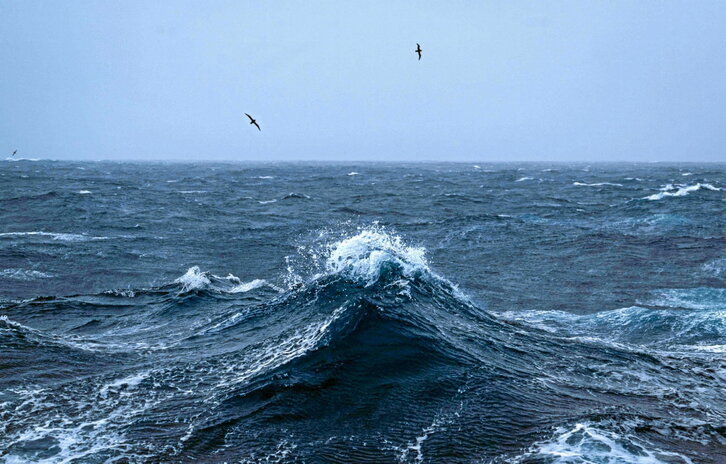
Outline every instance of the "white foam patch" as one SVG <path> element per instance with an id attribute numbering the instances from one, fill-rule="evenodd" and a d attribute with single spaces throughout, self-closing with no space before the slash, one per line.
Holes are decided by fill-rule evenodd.
<path id="1" fill-rule="evenodd" d="M 720 191 L 724 190 L 707 183 L 698 183 L 693 185 L 677 184 L 676 185 L 668 184 L 660 189 L 659 193 L 648 196 L 643 199 L 652 200 L 650 201 L 660 200 L 667 197 L 683 197 L 693 192 L 701 190 L 701 189 L 713 191 Z"/>
<path id="2" fill-rule="evenodd" d="M 704 288 L 680 289 L 671 289 L 659 291 L 653 299 L 647 301 L 646 303 L 652 305 L 679 309 L 683 308 L 702 311 L 717 311 L 726 312 L 726 288 L 714 288 L 702 287 Z"/>
<path id="3" fill-rule="evenodd" d="M 703 270 L 718 277 L 726 273 L 726 258 L 720 258 L 715 260 L 708 262 L 703 265 Z"/>
<path id="4" fill-rule="evenodd" d="M 91 194 L 92 192 L 88 190 L 82 190 L 77 193 L 79 194 L 85 195 L 87 194 Z"/>
<path id="5" fill-rule="evenodd" d="M 149 377 L 151 371 L 144 371 L 115 380 L 102 386 L 99 391 L 102 396 L 106 397 L 110 391 L 117 391 L 123 388 L 128 390 L 136 388 L 142 381 Z"/>
<path id="6" fill-rule="evenodd" d="M 130 452 L 131 444 L 126 441 L 122 431 L 132 418 L 138 416 L 156 403 L 154 398 L 140 398 L 126 389 L 135 389 L 136 375 L 96 389 L 96 394 L 88 399 L 76 399 L 73 391 L 62 387 L 56 390 L 40 389 L 14 392 L 23 395 L 22 403 L 8 412 L 15 425 L 15 430 L 3 437 L 6 447 L 5 462 L 12 463 L 28 462 L 52 464 L 79 462 L 101 462 L 105 453 L 113 451 L 122 453 L 133 462 L 146 462 L 142 457 Z M 48 452 L 42 457 L 36 453 L 38 442 L 44 442 Z M 60 401 L 68 403 L 64 408 L 57 407 Z M 25 448 L 25 444 L 31 444 L 30 449 Z"/>
<path id="7" fill-rule="evenodd" d="M 174 280 L 174 283 L 181 284 L 182 288 L 180 293 L 185 293 L 196 290 L 212 290 L 220 292 L 233 293 L 245 293 L 264 286 L 267 286 L 279 292 L 284 290 L 263 279 L 257 279 L 247 282 L 243 282 L 235 275 L 229 274 L 225 277 L 218 276 L 207 271 L 203 271 L 197 266 L 193 266 L 187 270 L 185 274 Z"/>
<path id="8" fill-rule="evenodd" d="M 692 347 L 694 348 L 701 351 L 715 353 L 726 353 L 726 344 L 721 344 L 717 345 L 696 345 Z"/>
<path id="9" fill-rule="evenodd" d="M 51 278 L 55 276 L 47 273 L 33 270 L 17 269 L 5 269 L 0 271 L 0 277 L 24 281 L 30 281 L 38 279 Z"/>
<path id="10" fill-rule="evenodd" d="M 182 294 L 193 290 L 199 290 L 208 287 L 211 283 L 208 272 L 202 272 L 198 266 L 190 267 L 185 274 L 174 281 L 176 283 L 182 285 Z"/>
<path id="11" fill-rule="evenodd" d="M 257 202 L 260 204 L 268 204 L 275 203 L 278 201 L 275 199 L 271 199 L 273 200 L 259 201 Z"/>
<path id="12" fill-rule="evenodd" d="M 250 291 L 268 284 L 266 280 L 262 279 L 256 279 L 245 283 L 241 283 L 228 291 L 231 293 L 242 293 Z"/>
<path id="13" fill-rule="evenodd" d="M 409 444 L 402 454 L 400 461 L 404 463 L 407 459 L 410 452 L 415 452 L 416 454 L 415 461 L 413 462 L 419 463 L 423 462 L 424 456 L 422 449 L 423 443 L 428 439 L 430 434 L 434 432 L 434 427 L 428 427 L 422 431 L 422 435 L 415 437 L 415 443 Z"/>
<path id="14" fill-rule="evenodd" d="M 601 186 L 613 186 L 622 187 L 623 185 L 618 183 L 602 182 L 594 183 L 590 183 L 574 182 L 573 185 L 578 186 L 594 186 L 592 187 Z"/>
<path id="15" fill-rule="evenodd" d="M 359 173 L 354 171 L 350 172 L 346 175 L 350 176 L 354 176 L 359 175 Z"/>
<path id="16" fill-rule="evenodd" d="M 405 245 L 399 236 L 390 234 L 378 228 L 363 229 L 355 236 L 338 241 L 328 247 L 328 255 L 325 265 L 327 272 L 342 274 L 370 285 L 376 282 L 380 276 L 385 264 L 393 264 L 400 267 L 404 276 L 410 277 L 419 272 L 431 272 L 426 261 L 424 248 L 412 247 Z"/>
<path id="17" fill-rule="evenodd" d="M 527 453 L 512 460 L 513 463 L 536 461 L 546 462 L 552 464 L 672 464 L 676 463 L 693 464 L 690 459 L 680 454 L 653 449 L 632 436 L 622 436 L 610 431 L 604 430 L 588 424 L 577 424 L 570 430 L 560 429 L 552 440 L 535 444 Z"/>
<path id="18" fill-rule="evenodd" d="M 35 236 L 44 237 L 49 237 L 55 240 L 73 242 L 96 240 L 106 240 L 110 237 L 95 237 L 82 234 L 60 233 L 37 231 L 32 231 L 30 232 L 14 232 L 0 233 L 0 237 L 31 237 Z"/>
<path id="19" fill-rule="evenodd" d="M 514 182 L 521 182 L 529 180 L 533 180 L 533 178 L 531 177 L 522 177 L 518 179 Z"/>
<path id="20" fill-rule="evenodd" d="M 238 462 L 238 464 L 259 464 L 263 463 L 268 464 L 274 464 L 291 462 L 290 460 L 291 454 L 297 446 L 293 443 L 290 443 L 286 440 L 282 440 L 277 445 L 275 451 L 265 455 L 247 457 L 241 458 Z"/>

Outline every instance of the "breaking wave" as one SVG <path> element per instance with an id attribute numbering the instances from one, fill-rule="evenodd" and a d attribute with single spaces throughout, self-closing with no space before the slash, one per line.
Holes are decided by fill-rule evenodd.
<path id="1" fill-rule="evenodd" d="M 713 191 L 721 191 L 722 189 L 707 183 L 698 183 L 693 185 L 677 184 L 668 184 L 660 189 L 661 191 L 658 193 L 645 197 L 645 199 L 653 201 L 669 197 L 683 197 L 688 195 L 693 192 L 701 190 L 701 189 Z"/>
<path id="2" fill-rule="evenodd" d="M 210 445 L 218 462 L 254 462 L 267 458 L 293 462 L 324 454 L 330 462 L 471 462 L 477 455 L 498 463 L 501 455 L 486 454 L 486 443 L 502 443 L 509 452 L 508 462 L 676 463 L 682 457 L 653 445 L 634 427 L 619 429 L 593 422 L 606 403 L 627 410 L 629 394 L 657 409 L 674 385 L 652 377 L 666 361 L 612 343 L 654 347 L 713 346 L 724 336 L 722 293 L 720 289 L 663 290 L 642 306 L 581 317 L 557 312 L 489 314 L 431 268 L 425 248 L 410 244 L 386 228 L 375 226 L 336 236 L 321 234 L 317 243 L 300 249 L 296 259 L 288 260 L 288 276 L 244 281 L 231 274 L 224 277 L 194 266 L 178 278 L 162 286 L 17 302 L 4 309 L 20 322 L 0 317 L 0 337 L 28 355 L 7 361 L 17 370 L 45 351 L 38 347 L 58 346 L 58 375 L 66 381 L 33 386 L 20 382 L 3 398 L 0 446 L 9 462 L 129 461 L 134 462 L 188 462 L 208 460 Z M 559 430 L 554 438 L 542 440 L 543 433 L 561 425 L 567 408 L 576 408 L 583 419 L 573 428 Z M 719 399 L 708 396 L 694 412 L 708 416 Z M 691 433 L 708 446 L 713 446 L 715 433 L 709 428 Z M 696 388 L 678 397 L 679 408 L 699 398 Z M 717 372 L 686 372 L 704 386 Z M 43 326 L 43 314 L 65 314 Z M 711 306 L 700 308 L 695 301 L 713 301 Z M 450 443 L 455 443 L 458 457 L 452 458 Z M 579 341 L 587 335 L 597 342 Z"/>
<path id="3" fill-rule="evenodd" d="M 578 186 L 613 186 L 622 187 L 623 185 L 618 183 L 602 182 L 594 183 L 590 183 L 574 182 L 573 185 Z"/>

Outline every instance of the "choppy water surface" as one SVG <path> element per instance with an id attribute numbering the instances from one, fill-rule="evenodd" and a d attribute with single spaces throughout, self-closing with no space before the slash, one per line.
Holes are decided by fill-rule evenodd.
<path id="1" fill-rule="evenodd" d="M 229 463 L 725 463 L 726 453 L 726 165 L 547 165 L 525 164 L 331 165 L 157 164 L 75 163 L 26 160 L 0 163 L 0 459 L 10 463 L 190 462 Z"/>

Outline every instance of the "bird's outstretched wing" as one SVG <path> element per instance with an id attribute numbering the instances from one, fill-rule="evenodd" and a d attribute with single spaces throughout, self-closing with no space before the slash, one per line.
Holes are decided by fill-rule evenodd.
<path id="1" fill-rule="evenodd" d="M 258 128 L 258 130 L 262 131 L 261 130 L 261 129 L 259 125 L 258 125 L 256 121 L 252 123 Z"/>
<path id="2" fill-rule="evenodd" d="M 245 115 L 251 120 L 249 121 L 254 121 L 254 120 L 249 114 L 245 113 Z"/>
<path id="3" fill-rule="evenodd" d="M 420 50 L 420 45 L 421 44 L 417 43 L 417 50 Z"/>

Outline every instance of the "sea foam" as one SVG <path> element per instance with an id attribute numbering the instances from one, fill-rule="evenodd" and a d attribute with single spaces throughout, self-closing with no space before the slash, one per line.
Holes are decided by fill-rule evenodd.
<path id="1" fill-rule="evenodd" d="M 82 234 L 62 233 L 58 233 L 38 231 L 31 231 L 29 232 L 12 232 L 0 233 L 0 237 L 23 237 L 30 236 L 49 237 L 55 240 L 73 242 L 95 240 L 106 240 L 110 237 L 95 237 Z"/>
<path id="2" fill-rule="evenodd" d="M 693 464 L 690 459 L 679 454 L 653 449 L 629 436 L 622 436 L 614 432 L 602 429 L 590 424 L 580 424 L 575 425 L 572 429 L 559 429 L 556 436 L 552 440 L 535 444 L 525 455 L 516 458 L 512 461 L 516 463 L 522 462 L 539 461 L 555 464 L 659 464 L 674 463 Z"/>
<path id="3" fill-rule="evenodd" d="M 660 189 L 659 193 L 645 197 L 645 199 L 653 201 L 656 200 L 660 200 L 667 197 L 684 197 L 691 193 L 702 189 L 714 191 L 721 191 L 722 189 L 707 183 L 698 183 L 693 185 L 677 184 L 676 185 L 668 184 Z"/>
<path id="4" fill-rule="evenodd" d="M 621 187 L 624 185 L 617 183 L 606 182 L 590 183 L 574 182 L 573 185 L 578 186 L 614 186 Z"/>
<path id="5" fill-rule="evenodd" d="M 372 228 L 362 230 L 356 235 L 336 242 L 328 247 L 328 256 L 325 264 L 326 270 L 330 273 L 341 274 L 369 285 L 376 282 L 387 264 L 399 267 L 404 276 L 411 277 L 420 271 L 431 273 L 425 257 L 425 249 L 405 245 L 399 236 L 387 233 L 381 229 Z"/>
<path id="6" fill-rule="evenodd" d="M 18 280 L 27 281 L 46 278 L 50 278 L 54 277 L 53 275 L 39 271 L 22 269 L 14 269 L 6 269 L 0 270 L 0 277 Z"/>

